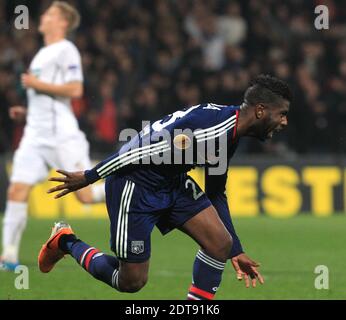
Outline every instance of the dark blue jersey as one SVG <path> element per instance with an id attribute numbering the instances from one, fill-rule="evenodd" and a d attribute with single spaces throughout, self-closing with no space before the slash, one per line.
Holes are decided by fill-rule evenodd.
<path id="1" fill-rule="evenodd" d="M 131 179 L 136 183 L 153 188 L 162 188 L 171 184 L 178 179 L 181 174 L 185 174 L 196 166 L 209 167 L 212 175 L 221 176 L 212 180 L 225 182 L 229 160 L 235 151 L 237 144 L 234 139 L 236 129 L 239 106 L 225 106 L 208 103 L 195 106 L 177 111 L 149 125 L 127 143 L 121 147 L 119 151 L 97 165 L 91 170 L 87 170 L 85 174 L 88 182 L 92 183 L 101 178 L 105 178 L 110 175 L 131 175 Z M 176 147 L 174 140 L 180 133 L 188 137 L 189 147 L 183 151 Z"/>

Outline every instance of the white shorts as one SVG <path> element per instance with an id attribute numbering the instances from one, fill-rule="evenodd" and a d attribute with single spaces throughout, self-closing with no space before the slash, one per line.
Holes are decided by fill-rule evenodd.
<path id="1" fill-rule="evenodd" d="M 42 145 L 35 143 L 32 138 L 27 137 L 24 135 L 17 150 L 14 155 L 12 174 L 10 180 L 12 182 L 18 182 L 33 185 L 47 178 L 50 169 L 61 169 L 69 171 L 81 171 L 92 168 L 89 156 L 89 144 L 83 133 L 81 133 L 69 139 L 62 140 L 54 146 Z"/>

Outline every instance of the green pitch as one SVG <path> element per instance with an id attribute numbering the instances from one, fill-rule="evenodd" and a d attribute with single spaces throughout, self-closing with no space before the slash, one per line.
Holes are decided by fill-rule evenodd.
<path id="1" fill-rule="evenodd" d="M 226 268 L 221 286 L 217 295 L 217 299 L 346 299 L 346 277 L 345 273 L 346 251 L 346 217 L 342 214 L 327 218 L 316 218 L 306 215 L 288 219 L 273 219 L 266 217 L 243 219 L 235 219 L 235 224 L 246 251 L 250 256 L 261 263 L 261 270 L 266 282 L 263 286 L 246 289 L 243 284 L 235 279 L 235 275 L 230 264 Z M 191 281 L 191 270 L 197 247 L 188 237 L 177 231 L 163 237 L 155 230 L 152 239 L 152 255 L 149 282 L 143 290 L 135 294 L 121 294 L 102 283 L 97 281 L 88 274 L 70 257 L 62 260 L 50 274 L 43 274 L 38 271 L 36 258 L 42 243 L 49 235 L 52 221 L 30 219 L 24 236 L 20 262 L 29 267 L 29 290 L 16 290 L 14 285 L 16 274 L 0 271 L 0 299 L 184 299 Z M 108 220 L 76 220 L 69 221 L 80 238 L 104 251 L 109 253 L 108 242 Z M 318 275 L 313 272 L 317 265 L 326 265 L 329 269 L 329 290 L 317 290 L 314 286 L 315 279 Z"/>

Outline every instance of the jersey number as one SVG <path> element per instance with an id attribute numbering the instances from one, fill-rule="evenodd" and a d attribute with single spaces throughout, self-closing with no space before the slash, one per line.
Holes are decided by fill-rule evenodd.
<path id="1" fill-rule="evenodd" d="M 185 183 L 185 188 L 188 189 L 189 189 L 189 185 L 191 186 L 192 190 L 192 192 L 194 200 L 196 200 L 200 198 L 203 194 L 203 192 L 201 191 L 198 193 L 197 189 L 196 184 L 193 180 L 189 179 L 187 179 Z"/>
<path id="2" fill-rule="evenodd" d="M 153 123 L 152 127 L 154 131 L 160 131 L 177 120 L 183 117 L 199 106 L 200 105 L 195 105 L 197 106 L 193 106 L 188 109 L 184 111 L 178 110 L 180 111 L 173 112 L 175 113 L 169 115 L 170 117 L 169 119 L 164 122 L 163 121 L 162 119 L 157 121 Z"/>

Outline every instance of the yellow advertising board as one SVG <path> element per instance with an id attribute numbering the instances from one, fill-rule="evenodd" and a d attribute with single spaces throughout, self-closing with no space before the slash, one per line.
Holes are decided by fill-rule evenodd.
<path id="1" fill-rule="evenodd" d="M 278 218 L 285 218 L 294 216 L 303 212 L 307 212 L 319 217 L 329 216 L 337 212 L 346 212 L 346 169 L 340 166 L 320 165 L 316 166 L 268 165 L 262 167 L 247 165 L 245 166 L 233 166 L 229 168 L 226 190 L 231 213 L 236 217 L 251 217 L 263 214 Z M 86 205 L 81 204 L 73 194 L 58 200 L 54 200 L 52 195 L 45 193 L 55 183 L 46 181 L 34 187 L 29 203 L 29 211 L 31 216 L 39 218 L 52 218 L 56 219 L 63 218 L 107 218 L 107 212 L 104 204 Z M 189 173 L 203 189 L 204 185 L 204 170 L 196 169 Z"/>

